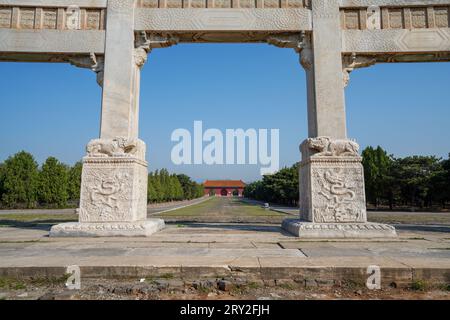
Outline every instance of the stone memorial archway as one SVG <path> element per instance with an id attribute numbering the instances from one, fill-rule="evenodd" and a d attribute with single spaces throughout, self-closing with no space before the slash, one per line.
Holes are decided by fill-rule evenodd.
<path id="1" fill-rule="evenodd" d="M 344 89 L 353 69 L 385 62 L 450 61 L 449 0 L 239 0 L 16 0 L 0 0 L 0 59 L 6 61 L 29 61 L 68 62 L 79 67 L 89 68 L 97 73 L 97 82 L 103 87 L 100 137 L 89 142 L 83 164 L 79 222 L 55 225 L 50 232 L 50 236 L 147 236 L 164 227 L 164 221 L 157 219 L 146 219 L 147 171 L 145 143 L 138 138 L 140 71 L 152 49 L 166 47 L 182 42 L 263 42 L 283 48 L 293 48 L 298 54 L 307 76 L 308 137 L 301 145 L 300 220 L 286 220 L 282 227 L 297 236 L 309 238 L 376 237 L 396 237 L 395 229 L 391 226 L 367 222 L 365 200 L 363 171 L 357 143 L 347 138 Z"/>

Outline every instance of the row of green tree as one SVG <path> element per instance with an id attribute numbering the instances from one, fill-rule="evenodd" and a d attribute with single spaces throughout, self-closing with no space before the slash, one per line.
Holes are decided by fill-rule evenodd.
<path id="1" fill-rule="evenodd" d="M 421 208 L 438 207 L 445 208 L 450 200 L 450 154 L 448 159 L 443 159 L 433 156 L 410 156 L 402 158 L 397 158 L 389 154 L 379 146 L 376 148 L 368 147 L 362 151 L 365 180 L 366 198 L 368 203 L 376 207 L 383 206 L 389 206 L 392 210 L 396 207 L 417 207 Z"/>
<path id="2" fill-rule="evenodd" d="M 299 177 L 298 162 L 292 166 L 284 168 L 273 174 L 263 176 L 262 180 L 257 181 L 246 185 L 243 193 L 244 197 L 250 198 L 266 202 L 276 203 L 294 206 L 298 205 L 299 193 Z"/>
<path id="3" fill-rule="evenodd" d="M 74 166 L 69 166 L 52 157 L 47 158 L 40 167 L 32 155 L 22 150 L 0 164 L 0 208 L 34 208 L 38 207 L 53 208 L 76 207 L 79 201 L 81 181 L 82 164 L 78 161 Z M 193 181 L 187 176 L 183 174 L 169 174 L 166 169 L 149 173 L 148 202 L 162 202 L 176 200 L 192 199 L 203 196 L 203 186 Z"/>
<path id="4" fill-rule="evenodd" d="M 71 204 L 73 205 L 78 202 L 80 192 L 81 172 L 82 167 L 81 162 L 77 162 L 74 166 L 69 166 L 62 163 L 53 157 L 47 158 L 40 168 L 33 156 L 25 151 L 22 151 L 8 158 L 5 162 L 0 164 L 0 203 L 1 207 L 14 208 L 34 208 L 38 206 L 51 207 L 66 207 Z"/>
<path id="5" fill-rule="evenodd" d="M 436 207 L 445 208 L 450 201 L 450 159 L 443 159 L 433 156 L 412 156 L 401 158 L 394 157 L 378 146 L 377 148 L 368 147 L 362 152 L 365 181 L 366 199 L 369 205 L 388 207 L 392 209 L 399 207 L 416 207 L 423 208 Z M 274 174 L 264 176 L 261 180 L 248 184 L 244 190 L 244 196 L 258 200 L 289 205 L 298 205 L 298 189 L 299 182 L 298 167 L 298 162 L 289 168 L 284 168 Z"/>
<path id="6" fill-rule="evenodd" d="M 192 199 L 200 197 L 204 195 L 203 185 L 191 180 L 191 178 L 184 174 L 170 174 L 166 169 L 162 169 L 150 173 L 148 179 L 148 203 L 155 203 L 172 201 Z"/>

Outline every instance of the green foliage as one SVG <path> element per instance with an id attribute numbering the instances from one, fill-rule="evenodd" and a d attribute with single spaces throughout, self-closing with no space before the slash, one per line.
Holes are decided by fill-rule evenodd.
<path id="1" fill-rule="evenodd" d="M 197 198 L 203 196 L 203 186 L 191 180 L 191 178 L 183 174 L 175 175 L 177 174 L 170 174 L 166 169 L 162 169 L 149 173 L 148 180 L 148 203 L 155 203 L 191 199 Z"/>
<path id="2" fill-rule="evenodd" d="M 381 198 L 385 197 L 390 183 L 389 176 L 389 171 L 392 166 L 393 161 L 392 156 L 390 156 L 379 146 L 375 149 L 369 146 L 362 152 L 363 160 L 364 174 L 366 193 L 367 199 L 377 207 Z"/>
<path id="3" fill-rule="evenodd" d="M 31 154 L 24 151 L 21 151 L 13 156 L 9 157 L 1 167 L 1 198 L 4 205 L 8 207 L 21 207 L 32 208 L 36 205 L 37 195 L 38 171 L 38 165 Z"/>
<path id="4" fill-rule="evenodd" d="M 42 168 L 39 174 L 37 194 L 39 202 L 48 205 L 54 205 L 58 207 L 64 207 L 67 205 L 67 201 L 69 197 L 68 188 L 68 177 L 69 175 L 67 166 L 61 163 L 54 157 L 49 157 L 42 166 Z"/>
<path id="5" fill-rule="evenodd" d="M 425 291 L 428 287 L 427 283 L 423 280 L 420 279 L 418 280 L 413 281 L 411 285 L 411 289 L 415 291 Z"/>
<path id="6" fill-rule="evenodd" d="M 295 205 L 298 203 L 299 193 L 299 185 L 298 162 L 289 168 L 284 168 L 271 175 L 265 175 L 261 181 L 257 181 L 249 184 L 245 187 L 243 195 L 246 197 L 269 202 L 291 205 Z"/>
<path id="7" fill-rule="evenodd" d="M 82 164 L 78 161 L 72 168 L 60 162 L 55 157 L 49 157 L 42 166 L 40 170 L 32 155 L 24 151 L 22 151 L 8 158 L 4 163 L 0 163 L 0 207 L 17 208 L 33 208 L 38 205 L 41 207 L 66 207 L 68 200 L 78 201 L 80 192 Z"/>
<path id="8" fill-rule="evenodd" d="M 191 178 L 184 174 L 178 174 L 177 177 L 180 183 L 183 190 L 184 198 L 187 199 L 192 199 L 197 198 L 203 196 L 204 192 L 203 191 L 203 185 L 199 184 L 194 181 L 191 180 Z"/>
<path id="9" fill-rule="evenodd" d="M 380 146 L 375 149 L 368 147 L 362 152 L 365 178 L 366 197 L 368 202 L 376 206 L 383 204 L 388 204 L 392 210 L 393 206 L 426 207 L 430 207 L 435 203 L 440 203 L 441 207 L 445 207 L 446 202 L 450 201 L 450 167 L 449 160 L 442 160 L 433 156 L 413 156 L 402 158 L 395 158 L 388 155 Z"/>
<path id="10" fill-rule="evenodd" d="M 81 182 L 82 167 L 82 163 L 81 162 L 77 162 L 74 166 L 69 169 L 68 174 L 68 191 L 67 189 L 69 201 L 70 200 L 74 200 L 78 201 L 80 196 Z"/>

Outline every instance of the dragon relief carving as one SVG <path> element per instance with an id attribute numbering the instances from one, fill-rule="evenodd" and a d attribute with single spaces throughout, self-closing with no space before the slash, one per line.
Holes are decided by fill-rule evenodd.
<path id="1" fill-rule="evenodd" d="M 111 175 L 106 175 L 99 172 L 90 171 L 87 178 L 90 182 L 86 189 L 88 201 L 88 207 L 85 207 L 81 212 L 85 221 L 120 221 L 124 219 L 127 211 L 129 210 L 123 206 L 128 203 L 127 199 L 130 192 L 130 177 L 128 173 L 118 173 Z"/>
<path id="2" fill-rule="evenodd" d="M 346 139 L 332 139 L 329 137 L 323 136 L 313 138 L 308 138 L 305 142 L 308 149 L 314 152 L 313 156 L 317 157 L 336 156 L 358 156 L 359 145 L 354 141 Z"/>
<path id="3" fill-rule="evenodd" d="M 96 185 L 90 189 L 90 199 L 93 206 L 97 209 L 98 215 L 102 220 L 105 219 L 109 220 L 117 218 L 117 213 L 121 213 L 120 202 L 117 195 L 123 192 L 125 183 L 128 178 L 127 173 L 122 176 L 116 176 L 112 178 L 107 178 L 102 180 Z"/>
<path id="4" fill-rule="evenodd" d="M 319 207 L 314 208 L 314 217 L 315 222 L 356 222 L 361 221 L 364 219 L 362 211 L 356 198 L 356 194 L 349 182 L 349 175 L 340 174 L 340 172 L 335 172 L 331 169 L 327 169 L 325 170 L 314 170 L 314 177 L 316 181 L 318 189 L 317 194 L 322 197 Z"/>
<path id="5" fill-rule="evenodd" d="M 138 139 L 129 139 L 121 137 L 117 137 L 112 139 L 94 139 L 89 142 L 86 148 L 87 155 L 90 157 L 129 157 L 133 156 L 138 158 L 143 159 L 145 152 L 145 146 L 143 142 Z"/>

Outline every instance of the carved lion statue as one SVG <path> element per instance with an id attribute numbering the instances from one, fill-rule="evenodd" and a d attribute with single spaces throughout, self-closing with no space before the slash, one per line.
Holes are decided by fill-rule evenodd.
<path id="1" fill-rule="evenodd" d="M 307 146 L 311 149 L 317 152 L 314 156 L 358 156 L 359 145 L 355 142 L 350 140 L 342 139 L 332 139 L 329 137 L 322 136 L 314 138 L 307 138 Z"/>
<path id="2" fill-rule="evenodd" d="M 121 137 L 117 137 L 113 139 L 95 139 L 90 141 L 86 147 L 87 155 L 93 157 L 123 156 L 135 155 L 138 150 L 138 140 L 131 140 Z"/>

